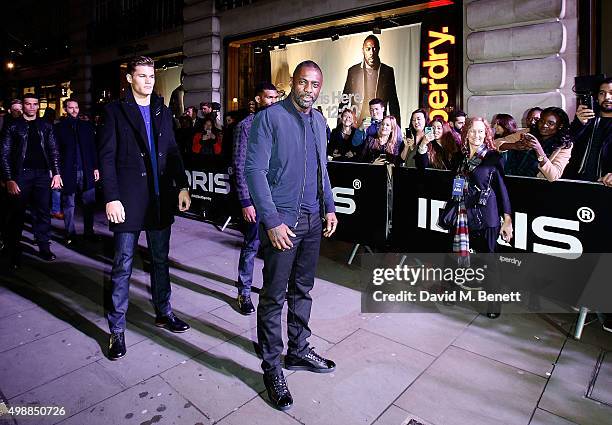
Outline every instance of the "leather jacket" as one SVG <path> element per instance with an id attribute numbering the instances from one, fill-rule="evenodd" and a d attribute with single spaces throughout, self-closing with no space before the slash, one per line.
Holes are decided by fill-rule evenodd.
<path id="1" fill-rule="evenodd" d="M 5 128 L 0 139 L 0 165 L 1 179 L 5 181 L 16 180 L 19 174 L 23 164 L 27 150 L 28 136 L 28 123 L 23 119 L 18 119 Z M 35 121 L 38 131 L 44 156 L 48 167 L 53 175 L 59 175 L 59 152 L 57 142 L 54 134 L 52 125 L 38 118 Z"/>

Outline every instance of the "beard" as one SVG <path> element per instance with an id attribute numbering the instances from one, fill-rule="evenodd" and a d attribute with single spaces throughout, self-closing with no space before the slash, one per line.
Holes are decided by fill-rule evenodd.
<path id="1" fill-rule="evenodd" d="M 294 101 L 302 108 L 306 109 L 312 107 L 316 99 L 313 95 L 309 96 L 305 94 L 302 94 L 294 93 L 293 96 Z M 310 97 L 310 99 L 305 99 L 305 97 Z"/>
<path id="2" fill-rule="evenodd" d="M 601 104 L 600 105 L 600 110 L 603 112 L 609 113 L 612 112 L 612 102 L 605 102 Z"/>

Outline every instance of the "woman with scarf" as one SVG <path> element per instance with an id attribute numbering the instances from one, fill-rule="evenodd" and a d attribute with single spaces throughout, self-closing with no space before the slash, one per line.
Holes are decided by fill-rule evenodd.
<path id="1" fill-rule="evenodd" d="M 570 159 L 573 145 L 569 130 L 570 125 L 568 115 L 559 107 L 550 107 L 543 110 L 539 120 L 527 131 L 521 131 L 496 141 L 499 151 L 509 150 L 505 169 L 508 175 L 514 175 L 544 178 L 551 182 L 558 180 L 562 175 Z"/>
<path id="2" fill-rule="evenodd" d="M 475 117 L 467 120 L 462 132 L 462 154 L 457 157 L 457 165 L 452 191 L 453 198 L 457 203 L 457 219 L 451 231 L 453 252 L 459 256 L 458 260 L 459 266 L 470 267 L 470 250 L 476 253 L 495 253 L 498 236 L 507 241 L 511 240 L 513 233 L 510 202 L 504 179 L 504 170 L 501 155 L 494 148 L 490 126 L 483 118 Z M 499 317 L 501 310 L 501 303 L 489 303 L 486 316 L 492 319 Z M 490 285 L 489 290 L 495 290 Z"/>

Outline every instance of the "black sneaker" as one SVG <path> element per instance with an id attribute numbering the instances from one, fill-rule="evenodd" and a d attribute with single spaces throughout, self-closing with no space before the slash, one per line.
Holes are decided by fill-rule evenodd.
<path id="1" fill-rule="evenodd" d="M 249 295 L 238 295 L 237 300 L 237 302 L 238 308 L 241 314 L 246 315 L 250 315 L 254 313 L 255 312 L 255 308 L 252 303 L 251 299 Z"/>
<path id="2" fill-rule="evenodd" d="M 308 371 L 318 373 L 329 373 L 334 371 L 337 365 L 332 361 L 324 358 L 316 353 L 312 347 L 309 352 L 305 356 L 301 358 L 289 355 L 285 356 L 285 368 L 289 370 L 297 370 Z"/>
<path id="3" fill-rule="evenodd" d="M 123 357 L 126 353 L 126 349 L 124 335 L 123 331 L 116 333 L 111 333 L 110 339 L 109 346 L 108 358 L 113 361 Z"/>
<path id="4" fill-rule="evenodd" d="M 171 312 L 167 315 L 163 316 L 157 316 L 155 321 L 155 325 L 166 329 L 174 333 L 181 333 L 185 332 L 190 329 L 190 325 L 180 319 Z"/>
<path id="5" fill-rule="evenodd" d="M 293 400 L 282 371 L 280 373 L 275 375 L 269 374 L 264 374 L 264 381 L 269 399 L 272 405 L 279 410 L 285 411 L 291 408 L 293 403 Z"/>

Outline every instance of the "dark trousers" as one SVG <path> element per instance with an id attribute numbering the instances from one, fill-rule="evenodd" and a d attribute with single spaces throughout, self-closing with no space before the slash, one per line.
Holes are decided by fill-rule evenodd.
<path id="1" fill-rule="evenodd" d="M 34 238 L 41 247 L 48 247 L 50 236 L 50 213 L 51 179 L 49 170 L 39 169 L 22 169 L 16 181 L 20 189 L 20 195 L 9 195 L 9 215 L 7 223 L 5 240 L 7 249 L 11 255 L 18 255 L 20 251 L 19 243 L 23 229 L 26 208 L 29 208 L 31 212 Z"/>
<path id="2" fill-rule="evenodd" d="M 241 248 L 238 269 L 238 275 L 237 288 L 240 295 L 246 296 L 250 295 L 253 276 L 254 262 L 260 243 L 258 234 L 259 226 L 259 218 L 257 215 L 255 223 L 245 222 L 244 225 L 244 234 L 243 243 Z"/>
<path id="3" fill-rule="evenodd" d="M 126 325 L 126 316 L 129 300 L 129 281 L 131 276 L 134 253 L 136 248 L 140 232 L 115 232 L 114 237 L 114 243 L 115 249 L 113 265 L 111 273 L 111 282 L 112 288 L 111 301 L 108 305 L 107 312 L 107 317 L 109 328 L 112 333 L 125 331 Z M 170 225 L 166 229 L 146 231 L 148 247 L 151 259 L 151 270 L 150 275 L 151 283 L 152 301 L 157 315 L 168 315 L 171 311 L 170 301 L 171 289 L 170 285 L 168 256 L 171 231 Z"/>
<path id="4" fill-rule="evenodd" d="M 321 218 L 318 214 L 302 214 L 296 229 L 292 229 L 296 236 L 291 238 L 293 246 L 290 250 L 282 251 L 273 247 L 264 229 L 260 226 L 260 237 L 264 256 L 263 287 L 260 293 L 257 314 L 258 343 L 262 354 L 262 368 L 265 373 L 281 373 L 280 358 L 283 348 L 281 324 L 281 314 L 286 297 L 288 304 L 288 355 L 303 357 L 309 350 L 307 338 L 312 334 L 308 326 L 312 302 L 309 292 L 313 288 L 316 268 L 319 255 L 322 226 Z"/>
<path id="5" fill-rule="evenodd" d="M 76 195 L 79 195 L 82 202 L 83 215 L 84 219 L 84 234 L 93 234 L 94 209 L 95 205 L 95 188 L 91 188 L 84 190 L 83 172 L 78 170 L 76 180 L 77 193 L 62 193 L 62 200 L 65 228 L 67 235 L 73 235 L 76 233 L 74 220 L 75 202 Z"/>

